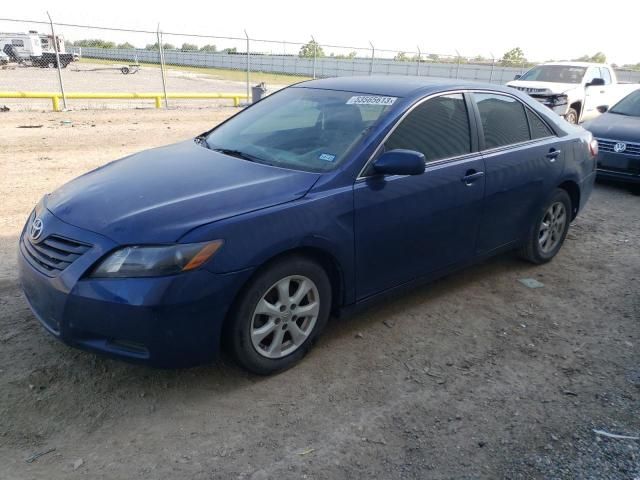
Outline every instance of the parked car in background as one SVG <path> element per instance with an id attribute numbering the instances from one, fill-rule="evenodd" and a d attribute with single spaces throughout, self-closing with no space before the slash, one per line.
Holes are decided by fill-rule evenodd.
<path id="1" fill-rule="evenodd" d="M 633 183 L 640 185 L 640 89 L 632 92 L 610 108 L 603 108 L 604 114 L 594 120 L 587 122 L 582 126 L 592 133 L 599 143 L 599 151 L 597 159 L 597 171 L 598 177 Z"/>
<path id="2" fill-rule="evenodd" d="M 535 66 L 522 75 L 516 75 L 515 79 L 506 85 L 526 93 L 564 118 L 570 123 L 575 124 L 591 119 L 599 115 L 598 107 L 605 105 L 612 105 L 629 92 L 629 85 L 619 85 L 614 69 L 605 64 L 581 62 L 553 62 Z"/>
<path id="3" fill-rule="evenodd" d="M 589 199 L 594 181 L 596 145 L 589 131 L 570 125 L 524 94 L 508 88 L 462 81 L 430 81 L 416 77 L 342 77 L 300 83 L 268 96 L 209 131 L 190 140 L 132 155 L 83 175 L 42 198 L 30 215 L 19 240 L 19 277 L 32 310 L 51 334 L 74 346 L 124 359 L 165 367 L 201 363 L 214 357 L 220 346 L 226 347 L 243 367 L 262 375 L 289 368 L 307 353 L 326 324 L 330 313 L 368 302 L 398 288 L 430 280 L 503 251 L 518 249 L 523 257 L 536 264 L 550 261 L 562 246 L 570 224 Z"/>
<path id="4" fill-rule="evenodd" d="M 0 49 L 7 57 L 9 61 L 29 66 L 35 66 L 53 68 L 57 68 L 57 57 L 60 59 L 60 64 L 61 68 L 66 68 L 68 64 L 75 60 L 74 55 L 65 51 L 65 45 L 64 38 L 60 35 L 56 36 L 56 44 L 58 48 L 58 56 L 56 56 L 55 48 L 52 35 L 40 34 L 34 30 L 27 33 L 0 33 Z"/>

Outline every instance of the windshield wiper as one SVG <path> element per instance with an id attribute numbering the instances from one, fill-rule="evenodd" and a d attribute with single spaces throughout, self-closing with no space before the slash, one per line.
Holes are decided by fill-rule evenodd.
<path id="1" fill-rule="evenodd" d="M 214 151 L 222 153 L 226 155 L 254 162 L 268 164 L 266 161 L 257 157 L 242 151 L 234 149 L 218 148 L 212 148 Z"/>

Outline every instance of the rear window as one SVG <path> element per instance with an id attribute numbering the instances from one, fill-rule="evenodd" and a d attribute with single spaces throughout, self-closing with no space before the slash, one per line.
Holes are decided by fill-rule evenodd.
<path id="1" fill-rule="evenodd" d="M 478 107 L 483 127 L 485 143 L 485 148 L 490 149 L 523 142 L 530 140 L 528 123 L 524 106 L 514 98 L 504 95 L 489 93 L 474 93 L 473 95 Z"/>

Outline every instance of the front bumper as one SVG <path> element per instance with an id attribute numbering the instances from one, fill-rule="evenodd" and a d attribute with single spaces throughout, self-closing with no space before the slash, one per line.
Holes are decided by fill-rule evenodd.
<path id="1" fill-rule="evenodd" d="M 132 278 L 96 279 L 85 277 L 86 273 L 101 256 L 115 246 L 111 240 L 66 224 L 45 210 L 39 213 L 48 230 L 62 236 L 92 244 L 92 248 L 57 275 L 44 275 L 26 251 L 21 235 L 18 263 L 20 282 L 32 311 L 50 333 L 68 345 L 130 361 L 165 368 L 190 366 L 208 362 L 215 358 L 218 352 L 223 321 L 236 294 L 251 274 L 249 270 L 226 274 L 216 274 L 204 269 L 173 276 L 146 278 Z"/>
<path id="2" fill-rule="evenodd" d="M 630 183 L 640 183 L 640 157 L 627 155 L 619 153 L 616 153 L 600 150 L 597 161 L 597 172 L 598 178 L 606 179 Z"/>

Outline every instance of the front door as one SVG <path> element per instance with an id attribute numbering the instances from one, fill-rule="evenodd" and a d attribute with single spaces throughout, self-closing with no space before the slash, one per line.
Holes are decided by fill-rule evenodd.
<path id="1" fill-rule="evenodd" d="M 409 176 L 384 176 L 365 170 L 364 175 L 354 186 L 356 268 L 357 274 L 356 296 L 359 300 L 446 267 L 468 260 L 473 257 L 484 191 L 484 163 L 472 138 L 467 103 L 462 94 L 449 94 L 430 99 L 420 104 L 405 117 L 386 141 L 382 151 L 401 148 L 423 152 L 427 162 L 424 174 Z"/>

